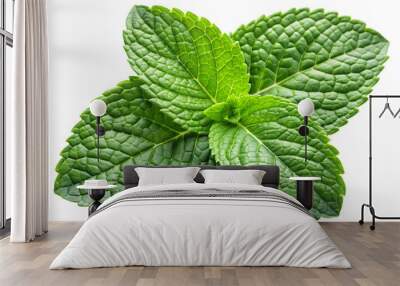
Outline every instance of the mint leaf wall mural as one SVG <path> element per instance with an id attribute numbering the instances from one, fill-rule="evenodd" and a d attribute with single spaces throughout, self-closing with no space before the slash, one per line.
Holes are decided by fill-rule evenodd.
<path id="1" fill-rule="evenodd" d="M 297 106 L 286 99 L 274 96 L 256 97 L 241 98 L 245 103 L 240 105 L 240 116 L 235 123 L 223 120 L 212 125 L 209 135 L 210 148 L 217 162 L 226 165 L 249 165 L 266 164 L 279 165 L 281 174 L 280 188 L 295 196 L 295 188 L 293 181 L 289 181 L 289 177 L 296 176 L 321 176 L 321 181 L 315 185 L 315 205 L 313 210 L 315 215 L 324 215 L 333 216 L 338 214 L 341 208 L 345 187 L 344 183 L 341 177 L 343 170 L 341 163 L 337 157 L 338 151 L 329 144 L 327 135 L 315 121 L 310 124 L 310 142 L 308 146 L 310 155 L 306 168 L 304 164 L 304 139 L 298 133 L 298 128 L 302 123 L 302 119 L 298 115 Z"/>
<path id="2" fill-rule="evenodd" d="M 124 34 L 125 49 L 131 67 L 146 84 L 142 87 L 151 97 L 150 101 L 160 106 L 162 112 L 170 116 L 178 124 L 195 132 L 207 134 L 212 121 L 203 115 L 203 111 L 213 104 L 225 101 L 228 97 L 246 95 L 249 89 L 247 69 L 241 49 L 233 40 L 204 18 L 200 18 L 191 13 L 184 13 L 177 9 L 169 10 L 163 7 L 151 7 L 137 6 L 132 9 L 127 19 Z"/>
<path id="3" fill-rule="evenodd" d="M 338 157 L 338 152 L 329 142 L 329 135 L 338 131 L 358 110 L 367 99 L 387 58 L 388 40 L 359 21 L 321 10 L 297 9 L 262 17 L 239 28 L 229 36 L 206 19 L 189 12 L 157 6 L 134 6 L 126 19 L 126 27 L 123 32 L 124 48 L 134 76 L 120 83 L 100 96 L 108 105 L 107 115 L 101 118 L 107 133 L 100 140 L 100 164 L 97 164 L 95 142 L 95 119 L 87 109 L 81 115 L 81 119 L 74 127 L 56 167 L 57 175 L 54 190 L 60 197 L 86 207 L 91 201 L 85 190 L 79 190 L 75 187 L 90 178 L 103 178 L 120 186 L 108 192 L 106 197 L 122 190 L 122 170 L 125 165 L 188 165 L 211 164 L 236 165 L 275 164 L 281 168 L 281 189 L 293 196 L 295 192 L 295 184 L 287 179 L 292 176 L 321 176 L 321 181 L 315 184 L 315 198 L 313 212 L 316 217 L 338 216 L 346 192 L 342 176 L 344 169 Z M 304 98 L 312 98 L 317 111 L 310 121 L 309 163 L 304 165 L 303 140 L 297 130 L 303 121 L 297 111 L 297 103 Z"/>
<path id="4" fill-rule="evenodd" d="M 321 9 L 311 11 L 307 9 L 292 9 L 284 13 L 277 13 L 268 17 L 264 16 L 246 25 L 241 26 L 232 36 L 240 45 L 245 56 L 250 76 L 251 89 L 250 93 L 256 95 L 267 95 L 271 94 L 287 98 L 295 103 L 305 98 L 311 98 L 316 106 L 316 112 L 313 117 L 325 130 L 329 135 L 338 131 L 340 127 L 346 124 L 348 119 L 356 114 L 360 105 L 366 102 L 373 86 L 377 83 L 379 75 L 387 58 L 386 54 L 389 44 L 387 40 L 377 32 L 369 28 L 362 22 L 330 12 L 326 13 Z"/>
<path id="5" fill-rule="evenodd" d="M 168 117 L 162 113 L 158 107 L 143 97 L 144 93 L 141 87 L 142 81 L 136 77 L 131 77 L 130 79 L 119 83 L 116 87 L 107 91 L 99 98 L 108 104 L 107 115 L 102 118 L 102 123 L 106 130 L 105 136 L 100 138 L 100 163 L 97 162 L 96 153 L 95 130 L 96 126 L 95 119 L 87 109 L 81 115 L 81 120 L 73 127 L 73 133 L 67 140 L 68 144 L 61 153 L 62 158 L 56 168 L 58 175 L 55 182 L 55 193 L 68 200 L 77 203 L 81 206 L 88 206 L 92 202 L 86 192 L 75 187 L 88 178 L 103 178 L 120 185 L 120 187 L 107 192 L 105 198 L 122 189 L 123 180 L 121 171 L 123 166 L 131 164 L 150 165 L 187 165 L 212 164 L 211 154 L 209 149 L 207 136 L 196 134 L 177 125 Z"/>

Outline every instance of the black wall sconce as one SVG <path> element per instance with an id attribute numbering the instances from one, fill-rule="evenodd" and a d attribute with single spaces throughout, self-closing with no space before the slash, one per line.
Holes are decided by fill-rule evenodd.
<path id="1" fill-rule="evenodd" d="M 95 130 L 97 137 L 97 160 L 99 165 L 99 141 L 100 137 L 105 135 L 105 128 L 101 125 L 100 118 L 105 114 L 107 110 L 107 106 L 105 102 L 102 100 L 96 99 L 91 102 L 89 106 L 92 116 L 93 114 L 96 118 L 96 130 Z"/>
<path id="2" fill-rule="evenodd" d="M 312 100 L 308 98 L 304 99 L 298 103 L 298 111 L 304 118 L 304 123 L 299 129 L 299 134 L 304 137 L 304 153 L 305 163 L 307 163 L 307 137 L 309 134 L 308 122 L 308 118 L 314 113 L 314 105 Z"/>

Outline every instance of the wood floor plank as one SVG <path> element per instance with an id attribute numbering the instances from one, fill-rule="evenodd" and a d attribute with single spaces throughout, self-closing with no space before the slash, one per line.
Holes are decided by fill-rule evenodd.
<path id="1" fill-rule="evenodd" d="M 63 249 L 80 227 L 81 223 L 51 223 L 49 233 L 29 244 L 9 244 L 8 239 L 0 240 L 0 286 L 45 286 L 49 285 L 66 286 L 80 285 L 87 286 L 116 285 L 123 286 L 127 285 L 136 286 L 235 286 L 278 286 L 291 285 L 317 286 L 324 285 L 331 286 L 335 285 L 358 286 L 399 286 L 400 274 L 400 222 L 383 222 L 378 224 L 375 232 L 371 232 L 366 225 L 360 226 L 356 223 L 320 223 L 332 239 L 344 253 L 352 264 L 353 269 L 315 269 L 280 267 L 145 267 L 141 266 L 76 270 L 65 270 L 51 271 L 47 268 L 57 254 Z"/>

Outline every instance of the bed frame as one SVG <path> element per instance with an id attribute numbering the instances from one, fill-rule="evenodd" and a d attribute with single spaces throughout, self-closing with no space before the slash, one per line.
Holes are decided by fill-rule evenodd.
<path id="1" fill-rule="evenodd" d="M 212 166 L 200 165 L 199 167 L 202 169 L 209 169 L 232 170 L 240 170 L 253 169 L 262 170 L 266 172 L 263 178 L 262 183 L 263 186 L 270 187 L 278 189 L 279 185 L 280 172 L 278 166 L 267 165 L 245 166 Z M 162 167 L 168 168 L 175 167 L 187 167 L 185 166 L 156 166 L 130 165 L 124 167 L 124 183 L 125 189 L 136 187 L 138 184 L 139 178 L 135 170 L 136 167 L 145 167 L 152 168 L 150 167 L 158 168 Z M 193 179 L 198 183 L 204 183 L 204 179 L 200 173 Z"/>

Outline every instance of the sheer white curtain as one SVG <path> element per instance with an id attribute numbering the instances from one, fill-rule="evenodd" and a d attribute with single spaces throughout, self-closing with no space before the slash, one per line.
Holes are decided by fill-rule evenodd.
<path id="1" fill-rule="evenodd" d="M 10 114 L 11 127 L 8 134 L 11 138 L 12 146 L 7 146 L 9 154 L 10 180 L 12 206 L 11 213 L 11 233 L 10 242 L 28 242 L 47 231 L 48 223 L 48 158 L 47 113 L 48 77 L 47 19 L 46 10 L 46 0 L 15 0 L 14 41 L 14 56 L 13 89 Z"/>

